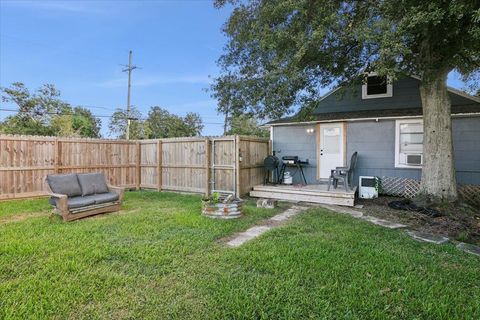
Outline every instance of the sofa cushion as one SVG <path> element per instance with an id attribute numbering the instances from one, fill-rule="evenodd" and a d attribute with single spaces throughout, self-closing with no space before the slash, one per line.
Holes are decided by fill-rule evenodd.
<path id="1" fill-rule="evenodd" d="M 95 204 L 100 204 L 104 203 L 117 201 L 119 199 L 119 195 L 115 193 L 110 192 L 108 193 L 96 194 L 89 196 L 88 197 L 88 198 L 92 198 L 95 202 Z"/>
<path id="2" fill-rule="evenodd" d="M 95 194 L 105 193 L 109 192 L 107 184 L 103 173 L 86 173 L 84 174 L 78 174 L 78 180 L 81 187 L 82 193 L 83 196 Z"/>
<path id="3" fill-rule="evenodd" d="M 69 209 L 85 207 L 86 206 L 93 205 L 95 204 L 95 200 L 90 196 L 85 197 L 81 196 L 76 196 L 78 197 L 74 197 L 70 198 L 67 200 L 68 206 Z"/>
<path id="4" fill-rule="evenodd" d="M 77 174 L 56 174 L 54 175 L 47 175 L 47 181 L 52 191 L 55 193 L 67 195 L 68 197 L 72 197 L 82 195 L 82 191 L 79 182 L 77 178 Z"/>

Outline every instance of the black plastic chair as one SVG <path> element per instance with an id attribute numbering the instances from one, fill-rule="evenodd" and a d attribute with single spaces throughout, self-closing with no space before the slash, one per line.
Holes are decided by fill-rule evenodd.
<path id="1" fill-rule="evenodd" d="M 339 180 L 343 181 L 345 188 L 346 192 L 350 191 L 350 185 L 353 178 L 353 173 L 356 165 L 358 152 L 353 152 L 352 156 L 348 167 L 336 167 L 336 169 L 331 170 L 331 174 L 329 178 L 328 190 L 330 190 L 330 186 L 333 184 L 334 188 L 336 189 L 338 185 Z"/>

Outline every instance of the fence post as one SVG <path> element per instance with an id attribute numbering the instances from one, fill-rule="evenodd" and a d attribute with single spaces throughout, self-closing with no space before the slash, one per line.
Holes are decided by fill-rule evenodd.
<path id="1" fill-rule="evenodd" d="M 205 173 L 206 179 L 205 192 L 205 196 L 208 197 L 210 196 L 210 189 L 211 171 L 210 166 L 211 168 L 211 155 L 210 144 L 210 140 L 209 138 L 205 138 L 205 165 L 206 175 Z"/>
<path id="2" fill-rule="evenodd" d="M 235 193 L 236 197 L 240 198 L 240 188 L 241 184 L 240 179 L 240 142 L 241 140 L 239 135 L 235 135 L 235 143 L 234 141 L 235 149 Z"/>
<path id="3" fill-rule="evenodd" d="M 159 139 L 157 142 L 157 177 L 158 187 L 158 191 L 161 191 L 162 187 L 162 160 L 163 162 L 162 153 L 162 141 Z"/>
<path id="4" fill-rule="evenodd" d="M 136 145 L 136 149 L 137 153 L 136 158 L 136 190 L 139 190 L 141 185 L 141 170 L 140 166 L 141 160 L 141 147 L 139 142 L 137 140 Z"/>
<path id="5" fill-rule="evenodd" d="M 54 173 L 57 174 L 59 173 L 59 166 L 60 152 L 61 152 L 59 148 L 59 143 L 58 138 L 55 138 L 54 147 Z"/>

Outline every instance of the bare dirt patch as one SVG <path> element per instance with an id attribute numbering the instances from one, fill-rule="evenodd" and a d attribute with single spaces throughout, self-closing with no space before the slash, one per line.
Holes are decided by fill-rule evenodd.
<path id="1" fill-rule="evenodd" d="M 441 212 L 443 216 L 433 217 L 414 211 L 399 210 L 393 209 L 388 206 L 389 202 L 397 200 L 403 200 L 403 198 L 383 196 L 376 199 L 367 200 L 361 199 L 356 200 L 356 204 L 364 205 L 364 207 L 357 209 L 365 214 L 395 222 L 406 224 L 409 228 L 424 232 L 435 234 L 448 236 L 450 239 L 480 245 L 480 208 L 475 208 L 465 204 L 457 204 L 434 208 Z"/>

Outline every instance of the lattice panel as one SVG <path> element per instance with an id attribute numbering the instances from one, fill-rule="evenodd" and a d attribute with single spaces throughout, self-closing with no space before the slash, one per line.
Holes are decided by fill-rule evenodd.
<path id="1" fill-rule="evenodd" d="M 383 176 L 385 177 L 381 177 L 381 184 L 380 193 L 386 195 L 403 197 L 408 198 L 412 198 L 419 192 L 420 186 L 420 181 L 413 179 L 404 178 L 396 177 L 387 177 Z M 480 185 L 458 185 L 458 193 L 461 198 L 466 202 L 474 206 L 480 206 Z"/>
<path id="2" fill-rule="evenodd" d="M 465 202 L 475 206 L 480 206 L 480 185 L 460 185 L 458 189 L 459 196 L 463 198 Z"/>
<path id="3" fill-rule="evenodd" d="M 381 177 L 381 188 L 380 192 L 385 195 L 398 196 L 409 198 L 413 198 L 417 194 L 419 190 L 420 182 L 416 180 L 412 179 L 403 178 L 395 177 Z"/>

